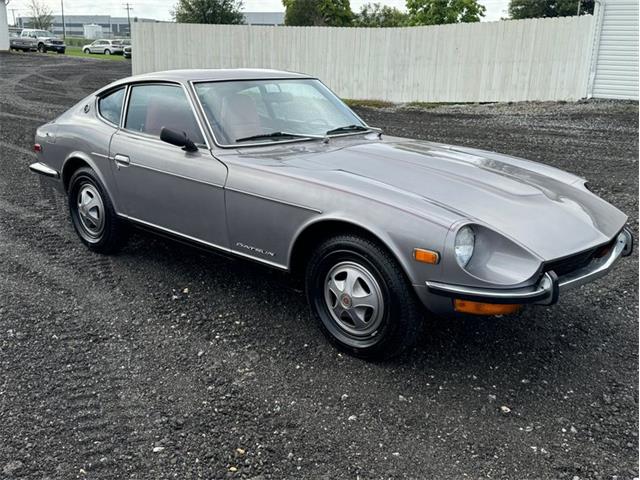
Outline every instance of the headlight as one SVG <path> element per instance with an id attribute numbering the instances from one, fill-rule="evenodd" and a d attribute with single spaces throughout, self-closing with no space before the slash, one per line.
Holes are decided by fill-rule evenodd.
<path id="1" fill-rule="evenodd" d="M 457 260 L 461 267 L 465 267 L 473 255 L 475 240 L 475 234 L 473 230 L 470 226 L 464 226 L 457 232 L 455 240 L 455 255 Z"/>

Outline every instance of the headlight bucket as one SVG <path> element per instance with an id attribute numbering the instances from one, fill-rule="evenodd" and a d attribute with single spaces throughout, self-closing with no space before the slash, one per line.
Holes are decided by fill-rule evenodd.
<path id="1" fill-rule="evenodd" d="M 512 287 L 528 280 L 539 271 L 541 264 L 541 259 L 521 245 L 488 227 L 479 223 L 464 223 L 451 230 L 451 239 L 448 244 L 443 255 L 443 259 L 450 259 L 450 262 L 442 261 L 443 268 L 442 275 L 447 278 L 453 283 L 476 286 L 491 285 L 502 285 Z"/>

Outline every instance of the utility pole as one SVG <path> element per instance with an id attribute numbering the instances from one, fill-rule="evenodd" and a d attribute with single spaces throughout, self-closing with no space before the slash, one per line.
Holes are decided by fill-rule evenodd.
<path id="1" fill-rule="evenodd" d="M 13 26 L 16 27 L 16 20 L 15 13 L 17 9 L 13 8 L 9 9 L 11 10 L 13 18 Z"/>
<path id="2" fill-rule="evenodd" d="M 129 30 L 129 38 L 131 38 L 131 29 L 130 10 L 134 9 L 132 8 L 128 2 L 127 4 L 126 2 L 125 7 L 127 11 L 127 15 Z"/>
<path id="3" fill-rule="evenodd" d="M 61 0 L 61 13 L 62 21 L 63 39 L 67 38 L 66 37 L 65 18 L 64 15 L 64 0 Z"/>
<path id="4" fill-rule="evenodd" d="M 578 17 L 580 15 L 581 5 L 581 0 L 578 0 L 577 13 Z"/>

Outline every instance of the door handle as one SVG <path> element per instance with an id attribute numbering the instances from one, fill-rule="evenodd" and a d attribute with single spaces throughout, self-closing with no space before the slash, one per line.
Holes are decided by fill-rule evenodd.
<path id="1" fill-rule="evenodd" d="M 116 154 L 113 158 L 118 169 L 122 166 L 129 166 L 130 162 L 130 158 L 128 156 L 120 154 Z"/>

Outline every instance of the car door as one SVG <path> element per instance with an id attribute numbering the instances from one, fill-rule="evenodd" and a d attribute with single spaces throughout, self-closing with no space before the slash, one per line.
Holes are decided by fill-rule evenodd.
<path id="1" fill-rule="evenodd" d="M 101 53 L 102 51 L 102 41 L 98 41 L 100 40 L 93 42 L 90 48 L 92 54 L 93 53 Z"/>
<path id="2" fill-rule="evenodd" d="M 110 156 L 120 202 L 126 216 L 135 221 L 218 247 L 228 248 L 224 195 L 224 186 L 227 174 L 226 166 L 213 157 L 206 145 L 202 130 L 184 88 L 179 84 L 148 83 L 131 85 L 129 89 L 125 116 L 121 128 L 113 135 L 110 146 Z M 160 131 L 162 126 L 178 132 L 185 132 L 198 147 L 197 151 L 189 152 L 160 140 Z"/>

